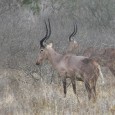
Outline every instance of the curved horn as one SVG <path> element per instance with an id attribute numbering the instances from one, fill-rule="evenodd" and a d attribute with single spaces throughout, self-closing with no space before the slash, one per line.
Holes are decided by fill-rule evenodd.
<path id="1" fill-rule="evenodd" d="M 70 38 L 73 37 L 77 32 L 77 24 L 75 24 L 74 27 L 74 31 L 73 32 L 69 37 L 69 41 L 73 40 Z"/>
<path id="2" fill-rule="evenodd" d="M 48 26 L 47 28 L 47 24 L 45 20 L 46 33 L 45 37 L 41 40 L 40 41 L 40 47 L 45 47 L 43 43 L 45 41 L 50 37 L 51 33 L 51 29 L 50 20 L 48 18 Z M 49 26 L 49 30 L 48 28 Z M 48 31 L 49 31 L 49 32 L 48 33 Z"/>
<path id="3" fill-rule="evenodd" d="M 50 37 L 51 33 L 51 29 L 50 20 L 48 18 L 48 23 L 49 31 L 46 39 L 45 40 L 45 41 Z"/>
<path id="4" fill-rule="evenodd" d="M 44 40 L 47 39 L 48 33 L 48 28 L 45 20 L 46 33 L 45 37 L 41 40 L 40 41 L 40 47 L 45 47 L 43 44 Z"/>

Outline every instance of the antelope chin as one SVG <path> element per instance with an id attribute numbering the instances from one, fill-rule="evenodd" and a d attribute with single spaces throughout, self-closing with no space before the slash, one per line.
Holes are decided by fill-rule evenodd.
<path id="1" fill-rule="evenodd" d="M 36 62 L 36 65 L 40 65 L 40 63 L 38 62 Z"/>

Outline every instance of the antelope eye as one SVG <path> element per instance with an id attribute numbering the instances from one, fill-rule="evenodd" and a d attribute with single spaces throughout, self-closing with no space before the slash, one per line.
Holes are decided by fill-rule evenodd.
<path id="1" fill-rule="evenodd" d="M 42 52 L 43 50 L 44 49 L 39 50 Z"/>

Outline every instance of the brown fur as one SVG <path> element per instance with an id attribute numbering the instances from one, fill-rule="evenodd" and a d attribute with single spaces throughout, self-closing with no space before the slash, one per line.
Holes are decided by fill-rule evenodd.
<path id="1" fill-rule="evenodd" d="M 98 68 L 98 64 L 92 59 L 90 58 L 86 58 L 81 61 L 83 62 L 82 69 L 81 67 L 83 74 L 82 72 L 81 75 L 82 77 L 83 75 L 84 74 L 86 77 L 85 76 L 86 80 L 84 80 L 85 86 L 87 90 L 89 99 L 91 98 L 91 94 L 93 94 L 94 99 L 96 96 L 96 86 L 97 78 L 99 77 L 97 77 L 99 74 L 99 69 L 96 68 Z M 66 53 L 73 54 L 75 54 L 75 51 L 77 47 L 76 43 L 78 42 L 69 41 L 69 47 L 68 45 Z M 84 81 L 80 78 L 77 78 L 77 80 L 82 81 Z M 92 79 L 89 77 L 86 76 L 95 76 L 93 77 L 92 78 Z M 89 52 L 86 56 L 88 57 L 90 55 Z M 101 75 L 103 82 L 104 84 L 103 76 Z M 89 48 L 90 51 L 93 51 L 91 50 L 93 49 Z M 88 82 L 89 80 L 89 84 Z M 86 74 L 88 75 L 85 75 Z"/>
<path id="2" fill-rule="evenodd" d="M 40 52 L 38 59 L 36 64 L 39 65 L 44 59 L 48 59 L 52 65 L 57 71 L 62 79 L 63 83 L 64 93 L 66 97 L 67 90 L 66 92 L 66 78 L 70 78 L 72 83 L 74 93 L 76 94 L 76 83 L 75 81 L 77 77 L 77 73 L 78 74 L 82 76 L 76 80 L 84 81 L 83 82 L 85 83 L 86 91 L 87 89 L 89 99 L 91 99 L 91 96 L 95 101 L 96 97 L 96 84 L 99 74 L 98 67 L 98 63 L 97 63 L 93 60 L 89 58 L 82 56 L 76 56 L 71 54 L 67 54 L 63 55 L 58 53 L 53 49 L 51 45 L 46 45 L 48 46 L 41 51 L 43 52 Z"/>
<path id="3" fill-rule="evenodd" d="M 65 53 L 65 54 L 70 53 L 74 53 L 72 52 L 76 53 L 76 48 L 80 47 L 79 46 L 78 44 L 75 40 L 71 40 L 70 42 L 69 40 L 69 44 L 67 48 L 65 49 L 67 49 Z"/>
<path id="4" fill-rule="evenodd" d="M 93 60 L 89 58 L 86 58 L 81 61 L 86 64 L 87 64 Z"/>
<path id="5" fill-rule="evenodd" d="M 89 48 L 84 51 L 84 55 L 87 56 L 88 56 L 96 60 L 100 65 L 108 67 L 115 77 L 115 65 L 114 67 L 115 63 L 115 48 L 111 48 L 101 49 L 100 50 L 95 48 L 90 48 L 92 47 Z"/>
<path id="6" fill-rule="evenodd" d="M 77 96 L 76 89 L 76 79 L 84 82 L 87 91 L 88 93 L 88 95 L 89 101 L 92 97 L 95 101 L 96 97 L 96 83 L 100 72 L 99 71 L 100 69 L 98 63 L 97 63 L 93 60 L 84 56 L 76 56 L 72 54 L 69 52 L 67 52 L 63 55 L 56 52 L 52 47 L 52 43 L 46 46 L 43 45 L 43 42 L 47 40 L 45 39 L 48 39 L 51 33 L 50 21 L 48 19 L 49 25 L 49 33 L 48 31 L 48 27 L 46 23 L 45 22 L 46 28 L 46 35 L 40 42 L 41 50 L 37 60 L 36 65 L 37 65 L 41 64 L 44 60 L 48 60 L 58 73 L 62 80 L 63 84 L 64 91 L 65 97 L 67 92 L 66 85 L 66 78 L 70 78 L 71 80 L 72 85 L 73 89 L 73 91 Z M 74 32 L 70 35 L 69 39 L 71 42 L 71 37 L 75 35 L 77 31 L 77 25 L 75 25 L 74 28 Z M 70 47 L 68 51 L 73 51 L 73 48 L 75 47 Z M 79 79 L 77 76 L 78 74 L 82 76 Z M 75 43 L 77 42 L 72 42 Z M 77 98 L 78 100 L 78 95 Z"/>

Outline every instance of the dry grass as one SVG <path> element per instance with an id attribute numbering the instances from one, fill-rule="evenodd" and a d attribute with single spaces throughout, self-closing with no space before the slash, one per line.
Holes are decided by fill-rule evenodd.
<path id="1" fill-rule="evenodd" d="M 102 86 L 100 77 L 98 80 L 97 87 L 97 99 L 96 103 L 89 102 L 87 97 L 87 93 L 85 89 L 84 84 L 80 82 L 77 82 L 77 91 L 79 96 L 80 102 L 80 103 L 77 102 L 77 98 L 76 97 L 73 93 L 71 85 L 68 88 L 67 96 L 65 99 L 63 96 L 63 90 L 62 85 L 52 83 L 51 85 L 47 83 L 35 73 L 33 74 L 37 79 L 37 77 L 40 79 L 35 81 L 32 77 L 28 75 L 23 71 L 8 69 L 7 70 L 3 69 L 5 70 L 0 70 L 0 111 L 1 115 L 114 115 L 115 113 L 115 79 L 110 73 L 106 74 L 105 80 L 105 84 L 103 85 Z"/>

